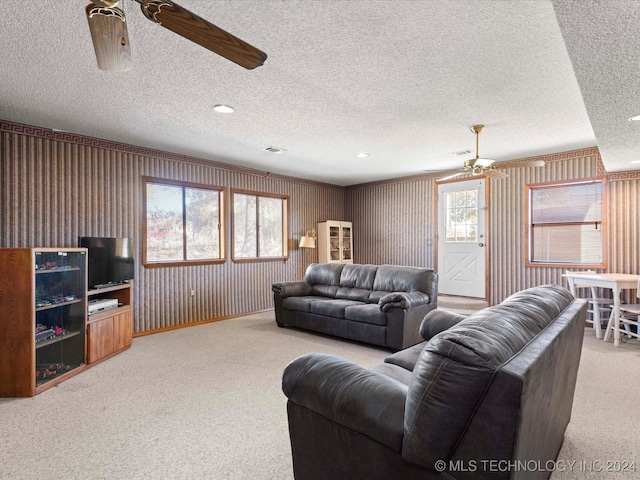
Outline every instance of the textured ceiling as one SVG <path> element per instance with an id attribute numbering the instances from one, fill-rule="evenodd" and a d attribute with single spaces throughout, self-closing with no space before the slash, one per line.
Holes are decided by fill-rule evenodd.
<path id="1" fill-rule="evenodd" d="M 629 117 L 640 114 L 640 2 L 633 0 L 600 1 L 566 0 L 554 0 L 553 4 L 583 97 L 586 108 L 603 160 L 608 171 L 621 171 L 640 168 L 640 164 L 629 162 L 640 160 L 640 122 L 628 122 Z"/>
<path id="2" fill-rule="evenodd" d="M 637 37 L 640 1 L 457 0 L 373 1 L 180 0 L 179 4 L 268 53 L 266 64 L 250 72 L 146 20 L 135 1 L 123 0 L 134 65 L 130 72 L 110 73 L 98 70 L 84 11 L 87 0 L 36 1 L 0 0 L 2 79 L 0 83 L 0 119 L 45 127 L 340 185 L 348 185 L 459 167 L 475 154 L 454 157 L 449 153 L 476 149 L 471 126 L 482 122 L 486 127 L 480 138 L 481 156 L 503 161 L 599 145 L 607 171 L 638 169 L 640 165 L 631 163 L 640 145 L 640 127 L 625 120 L 639 111 Z M 212 107 L 220 102 L 234 106 L 234 115 L 214 114 Z M 287 150 L 279 156 L 262 150 L 269 145 Z M 362 151 L 370 153 L 369 158 L 355 158 Z"/>

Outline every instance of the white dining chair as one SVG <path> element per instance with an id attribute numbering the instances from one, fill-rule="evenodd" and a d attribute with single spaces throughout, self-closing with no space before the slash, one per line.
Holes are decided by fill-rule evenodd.
<path id="1" fill-rule="evenodd" d="M 602 324 L 609 319 L 609 324 L 612 310 L 612 299 L 599 296 L 596 287 L 579 284 L 579 279 L 576 279 L 574 285 L 576 296 L 580 295 L 581 298 L 587 299 L 588 303 L 588 309 L 587 322 L 593 325 L 597 339 L 602 338 Z M 566 270 L 566 273 L 596 274 L 594 270 L 578 271 L 572 271 Z"/>
<path id="2" fill-rule="evenodd" d="M 636 337 L 640 342 L 640 303 L 634 304 L 620 304 L 620 327 L 625 329 L 624 333 L 629 337 Z M 614 326 L 614 318 L 613 313 L 609 316 L 609 320 L 606 328 L 604 340 L 607 341 L 610 333 Z M 636 291 L 636 297 L 640 299 L 640 280 Z M 631 328 L 632 325 L 636 327 L 635 333 Z M 610 308 L 614 308 L 612 304 Z"/>

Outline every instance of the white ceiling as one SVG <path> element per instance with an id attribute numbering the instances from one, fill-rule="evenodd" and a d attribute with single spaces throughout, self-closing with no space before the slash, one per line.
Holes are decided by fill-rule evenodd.
<path id="1" fill-rule="evenodd" d="M 629 116 L 640 113 L 638 35 L 640 24 L 640 2 L 629 0 L 610 2 L 583 0 L 360 0 L 219 0 L 213 1 L 181 0 L 179 4 L 268 53 L 265 65 L 250 72 L 145 19 L 135 1 L 123 0 L 134 65 L 130 72 L 111 73 L 98 70 L 84 11 L 87 0 L 0 0 L 2 78 L 0 82 L 0 119 L 50 128 L 340 185 L 348 185 L 459 167 L 475 153 L 455 157 L 449 153 L 476 149 L 470 126 L 481 123 L 486 126 L 480 138 L 480 156 L 504 161 L 598 145 L 608 172 L 638 169 L 640 164 L 632 164 L 640 145 L 640 125 L 627 122 Z M 234 106 L 234 115 L 214 114 L 212 107 L 220 102 Z M 263 151 L 267 145 L 287 149 L 280 156 Z M 368 159 L 355 158 L 362 151 L 370 153 Z"/>

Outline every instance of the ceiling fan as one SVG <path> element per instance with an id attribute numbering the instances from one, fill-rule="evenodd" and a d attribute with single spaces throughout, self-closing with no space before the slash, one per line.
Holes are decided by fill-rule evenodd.
<path id="1" fill-rule="evenodd" d="M 267 57 L 265 53 L 177 4 L 172 1 L 150 0 L 133 0 L 140 4 L 142 12 L 148 19 L 247 69 L 253 69 L 263 64 Z M 119 0 L 93 0 L 85 8 L 98 65 L 101 70 L 112 71 L 122 71 L 131 69 L 132 62 L 125 15 L 122 9 L 118 8 Z"/>
<path id="2" fill-rule="evenodd" d="M 545 162 L 541 160 L 524 160 L 501 162 L 498 163 L 493 160 L 479 157 L 479 135 L 484 128 L 484 125 L 473 125 L 470 130 L 476 135 L 476 154 L 475 158 L 465 161 L 464 165 L 459 172 L 439 179 L 439 181 L 447 180 L 465 175 L 484 175 L 491 178 L 503 179 L 509 176 L 504 172 L 500 171 L 499 169 L 519 167 L 540 167 L 544 166 Z"/>

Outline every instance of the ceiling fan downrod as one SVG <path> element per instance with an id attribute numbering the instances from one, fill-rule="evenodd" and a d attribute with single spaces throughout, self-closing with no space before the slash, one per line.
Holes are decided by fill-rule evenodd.
<path id="1" fill-rule="evenodd" d="M 482 131 L 484 129 L 484 125 L 475 125 L 471 127 L 471 131 L 475 134 L 476 140 L 476 159 L 480 158 L 479 157 L 479 135 Z"/>

